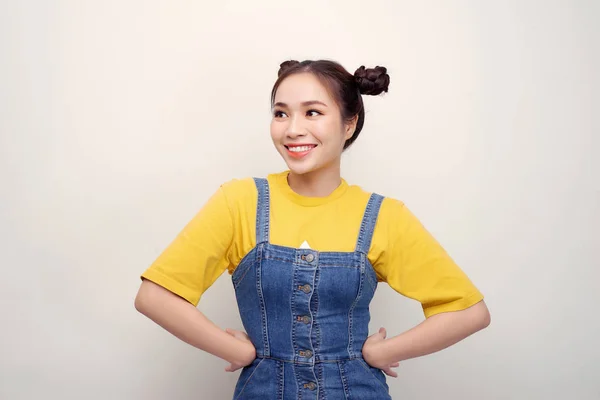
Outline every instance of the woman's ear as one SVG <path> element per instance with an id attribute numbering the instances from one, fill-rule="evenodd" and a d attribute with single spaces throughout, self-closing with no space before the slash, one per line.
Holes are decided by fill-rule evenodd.
<path id="1" fill-rule="evenodd" d="M 358 119 L 358 115 L 355 115 L 350 121 L 346 123 L 345 133 L 344 136 L 345 140 L 347 140 L 351 138 L 355 131 Z"/>

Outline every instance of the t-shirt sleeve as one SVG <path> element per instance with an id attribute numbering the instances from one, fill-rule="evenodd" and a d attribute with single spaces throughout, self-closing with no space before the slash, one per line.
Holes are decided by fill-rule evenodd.
<path id="1" fill-rule="evenodd" d="M 229 205 L 222 185 L 168 246 L 140 277 L 150 280 L 176 294 L 196 306 L 199 302 L 201 296 L 229 266 L 228 253 L 233 237 L 233 223 Z"/>
<path id="2" fill-rule="evenodd" d="M 483 299 L 483 295 L 438 242 L 426 229 L 423 225 L 402 202 L 387 199 L 387 204 L 383 220 L 388 234 L 387 248 L 378 261 L 377 273 L 396 291 L 409 298 L 415 299 L 421 303 L 426 318 L 439 313 L 463 310 L 475 304 Z"/>

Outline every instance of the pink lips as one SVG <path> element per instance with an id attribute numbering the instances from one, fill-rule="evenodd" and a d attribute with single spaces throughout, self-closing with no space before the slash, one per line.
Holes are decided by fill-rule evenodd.
<path id="1" fill-rule="evenodd" d="M 310 153 L 316 146 L 315 144 L 295 144 L 293 145 L 287 145 L 285 146 L 288 154 L 292 157 L 298 159 L 300 159 L 304 157 Z M 308 148 L 308 149 L 301 151 L 296 150 L 294 151 L 291 149 L 296 149 L 304 147 Z"/>

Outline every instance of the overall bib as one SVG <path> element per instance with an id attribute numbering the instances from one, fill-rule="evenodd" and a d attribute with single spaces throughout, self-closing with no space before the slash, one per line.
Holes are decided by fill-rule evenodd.
<path id="1" fill-rule="evenodd" d="M 354 252 L 320 252 L 309 249 L 300 249 L 274 245 L 269 242 L 270 212 L 269 187 L 267 179 L 255 178 L 258 194 L 256 226 L 256 245 L 243 259 L 233 273 L 232 278 L 242 323 L 257 352 L 257 357 L 252 363 L 242 369 L 234 391 L 234 400 L 250 399 L 271 400 L 279 399 L 324 400 L 380 400 L 391 399 L 384 372 L 368 365 L 363 359 L 361 349 L 367 337 L 370 318 L 369 307 L 377 286 L 376 274 L 367 256 L 383 196 L 371 194 L 364 214 Z"/>

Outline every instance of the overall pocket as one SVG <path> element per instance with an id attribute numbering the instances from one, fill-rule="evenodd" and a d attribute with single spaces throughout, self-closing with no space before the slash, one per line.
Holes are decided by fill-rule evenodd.
<path id="1" fill-rule="evenodd" d="M 236 385 L 233 398 L 234 400 L 253 399 L 269 400 L 274 398 L 279 389 L 278 385 L 280 384 L 277 379 L 277 362 L 271 359 L 257 358 L 248 366 L 243 368 Z"/>
<path id="2" fill-rule="evenodd" d="M 248 384 L 250 384 L 254 374 L 260 365 L 265 359 L 256 358 L 250 365 L 243 367 L 238 379 L 235 389 L 234 394 L 234 399 L 237 399 L 241 395 Z"/>
<path id="3" fill-rule="evenodd" d="M 382 371 L 370 366 L 362 359 L 356 358 L 341 363 L 341 373 L 347 392 L 347 398 L 353 400 L 391 400 L 389 393 L 389 389 Z"/>
<path id="4" fill-rule="evenodd" d="M 385 375 L 382 370 L 379 369 L 371 366 L 366 363 L 367 362 L 362 359 L 358 359 L 359 362 L 368 373 L 381 384 L 386 391 L 390 389 L 389 388 L 387 384 Z"/>

